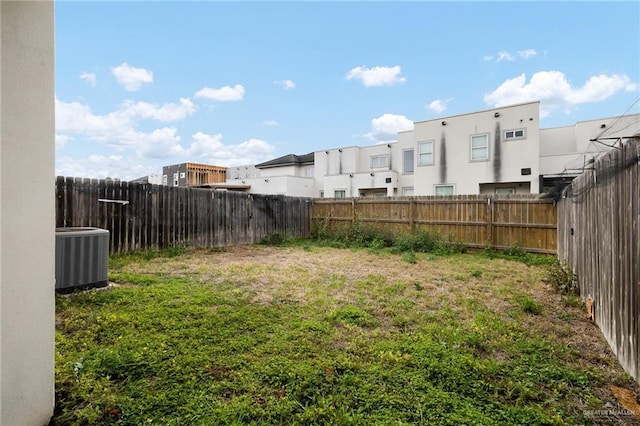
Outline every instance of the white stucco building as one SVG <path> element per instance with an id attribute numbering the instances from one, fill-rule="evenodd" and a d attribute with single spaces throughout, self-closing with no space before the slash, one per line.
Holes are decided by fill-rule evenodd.
<path id="1" fill-rule="evenodd" d="M 563 127 L 540 129 L 540 102 L 530 102 L 423 121 L 415 122 L 413 130 L 400 132 L 396 142 L 360 147 L 353 146 L 328 149 L 301 156 L 288 155 L 254 166 L 259 175 L 236 180 L 247 184 L 249 192 L 314 197 L 339 197 L 531 193 L 542 193 L 559 181 L 567 181 L 579 174 L 592 158 L 609 148 L 592 140 L 606 133 L 606 138 L 628 137 L 640 133 L 640 114 L 584 121 Z"/>
<path id="2" fill-rule="evenodd" d="M 231 167 L 227 169 L 227 189 L 245 190 L 252 193 L 308 197 L 313 197 L 316 190 L 316 182 L 314 174 L 314 153 L 303 155 L 290 154 L 259 164 L 249 166 Z"/>

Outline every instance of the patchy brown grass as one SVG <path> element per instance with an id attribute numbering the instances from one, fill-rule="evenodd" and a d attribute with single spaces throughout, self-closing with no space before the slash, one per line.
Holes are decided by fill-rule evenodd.
<path id="1" fill-rule="evenodd" d="M 384 328 L 403 326 L 409 330 L 418 323 L 417 317 L 446 311 L 473 328 L 479 311 L 497 314 L 506 322 L 517 321 L 526 329 L 574 351 L 579 366 L 594 371 L 603 384 L 593 391 L 600 400 L 637 410 L 640 387 L 623 371 L 596 325 L 586 318 L 584 307 L 568 305 L 566 297 L 558 294 L 543 281 L 544 268 L 502 259 L 489 259 L 479 254 L 470 254 L 441 257 L 430 255 L 418 255 L 418 262 L 414 264 L 403 262 L 400 256 L 387 253 L 313 246 L 309 248 L 252 246 L 228 248 L 222 251 L 195 250 L 174 258 L 158 258 L 143 262 L 133 262 L 126 267 L 131 273 L 190 278 L 215 286 L 232 286 L 239 291 L 249 295 L 253 303 L 268 305 L 286 302 L 313 304 L 324 307 L 328 312 L 340 306 L 356 304 L 376 313 Z M 538 315 L 523 312 L 517 300 L 525 295 L 541 307 Z M 602 424 L 640 424 L 636 419 L 628 416 L 619 420 L 608 418 Z M 211 368 L 211 375 L 222 375 L 226 373 L 223 367 Z M 499 361 L 507 355 L 499 351 L 492 355 Z M 575 401 L 579 405 L 587 406 L 585 402 Z M 348 343 L 336 341 L 336 345 Z"/>

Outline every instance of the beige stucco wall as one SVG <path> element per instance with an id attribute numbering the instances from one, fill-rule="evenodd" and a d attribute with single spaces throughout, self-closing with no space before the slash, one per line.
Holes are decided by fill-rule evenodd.
<path id="1" fill-rule="evenodd" d="M 52 414 L 54 401 L 54 256 L 55 250 L 54 175 L 54 8 L 52 2 L 15 2 L 1 1 L 0 6 L 0 319 L 0 425 L 15 426 L 27 425 L 36 426 L 47 424 Z"/>

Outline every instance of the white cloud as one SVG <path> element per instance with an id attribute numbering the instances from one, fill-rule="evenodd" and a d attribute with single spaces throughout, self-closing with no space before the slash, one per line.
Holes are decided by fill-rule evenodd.
<path id="1" fill-rule="evenodd" d="M 270 155 L 274 151 L 274 147 L 265 141 L 260 139 L 252 138 L 239 144 L 234 147 L 235 153 L 241 156 L 247 156 L 256 155 L 262 157 L 266 155 Z"/>
<path id="2" fill-rule="evenodd" d="M 224 86 L 218 89 L 206 87 L 196 92 L 194 96 L 197 98 L 202 98 L 215 100 L 220 101 L 241 101 L 245 92 L 245 88 L 242 85 L 238 84 L 233 87 L 228 86 Z"/>
<path id="3" fill-rule="evenodd" d="M 514 58 L 509 52 L 505 51 L 499 51 L 497 55 L 496 62 L 507 61 L 512 61 L 515 59 Z"/>
<path id="4" fill-rule="evenodd" d="M 89 106 L 78 102 L 65 102 L 56 98 L 56 142 L 59 149 L 75 135 L 79 135 L 88 141 L 101 143 L 115 149 L 118 155 L 128 159 L 137 159 L 138 163 L 144 164 L 143 159 L 157 159 L 172 158 L 176 161 L 195 159 L 204 163 L 223 165 L 257 163 L 270 159 L 275 149 L 272 145 L 261 139 L 250 139 L 240 143 L 224 145 L 220 134 L 211 135 L 201 132 L 193 134 L 186 149 L 175 127 L 163 127 L 144 132 L 136 128 L 142 120 L 179 121 L 195 111 L 195 105 L 187 98 L 182 98 L 179 103 L 167 103 L 160 105 L 143 102 L 126 102 L 118 109 L 103 115 L 94 113 Z M 114 171 L 119 170 L 129 178 L 141 176 L 145 174 L 141 168 L 134 168 L 131 163 L 121 164 L 119 168 L 110 166 L 113 159 L 106 157 L 97 157 L 90 161 L 85 158 L 85 164 L 77 163 L 68 157 L 61 157 L 57 163 L 60 173 L 70 176 L 89 176 L 98 177 L 115 176 Z M 136 154 L 132 155 L 120 154 L 127 152 Z"/>
<path id="5" fill-rule="evenodd" d="M 55 111 L 56 131 L 60 134 L 84 134 L 93 139 L 107 140 L 112 139 L 117 139 L 125 132 L 132 127 L 131 118 L 117 111 L 104 115 L 97 115 L 92 112 L 89 106 L 76 102 L 67 102 L 61 101 L 56 98 L 55 105 Z"/>
<path id="6" fill-rule="evenodd" d="M 446 110 L 447 106 L 448 103 L 453 100 L 451 97 L 450 99 L 444 100 L 437 99 L 429 103 L 427 107 L 428 109 L 437 114 L 439 114 Z"/>
<path id="7" fill-rule="evenodd" d="M 501 62 L 505 61 L 508 62 L 512 62 L 516 60 L 516 56 L 513 54 L 505 50 L 503 50 L 494 55 L 492 54 L 483 56 L 482 60 L 485 62 L 490 62 L 494 61 L 497 62 Z M 518 57 L 523 60 L 526 60 L 537 55 L 537 51 L 534 49 L 525 49 L 517 52 Z"/>
<path id="8" fill-rule="evenodd" d="M 117 178 L 124 180 L 129 180 L 144 176 L 153 173 L 158 173 L 152 168 L 141 164 L 137 158 L 118 155 L 90 155 L 89 157 L 83 158 L 76 158 L 68 156 L 57 156 L 56 160 L 55 175 L 60 176 L 79 177 L 104 178 L 108 177 Z"/>
<path id="9" fill-rule="evenodd" d="M 521 58 L 526 60 L 527 59 L 533 57 L 537 55 L 537 51 L 534 49 L 528 49 L 524 50 L 518 51 L 518 54 Z"/>
<path id="10" fill-rule="evenodd" d="M 268 126 L 278 126 L 280 123 L 278 121 L 274 120 L 266 120 L 262 122 L 263 125 Z"/>
<path id="11" fill-rule="evenodd" d="M 285 90 L 287 90 L 292 89 L 296 87 L 296 83 L 291 80 L 282 80 L 278 81 L 274 81 L 274 84 L 281 86 Z"/>
<path id="12" fill-rule="evenodd" d="M 121 65 L 111 69 L 112 74 L 116 77 L 118 83 L 124 86 L 125 90 L 130 91 L 139 91 L 143 84 L 153 82 L 153 73 L 143 68 L 130 67 L 126 62 Z"/>
<path id="13" fill-rule="evenodd" d="M 160 106 L 145 102 L 138 102 L 134 103 L 130 101 L 125 101 L 122 113 L 134 117 L 139 117 L 145 119 L 153 119 L 164 122 L 172 122 L 182 120 L 196 111 L 196 105 L 188 98 L 180 98 L 180 103 L 166 103 Z"/>
<path id="14" fill-rule="evenodd" d="M 182 155 L 186 152 L 180 144 L 181 137 L 176 134 L 177 130 L 174 128 L 166 128 L 156 129 L 150 133 L 134 132 L 135 139 L 130 141 L 131 144 L 136 146 L 137 152 L 140 157 L 147 158 L 156 159 L 173 157 Z"/>
<path id="15" fill-rule="evenodd" d="M 224 166 L 259 163 L 272 158 L 275 147 L 264 140 L 253 138 L 238 144 L 232 144 L 226 145 L 222 143 L 222 134 L 210 135 L 202 132 L 198 132 L 192 136 L 192 141 L 190 147 L 185 151 L 189 158 L 195 158 L 199 161 L 204 163 Z"/>
<path id="16" fill-rule="evenodd" d="M 193 135 L 191 145 L 188 151 L 189 155 L 194 157 L 209 156 L 223 148 L 222 139 L 222 134 L 211 135 L 200 132 L 198 132 Z"/>
<path id="17" fill-rule="evenodd" d="M 512 79 L 507 80 L 491 93 L 485 94 L 484 102 L 495 107 L 519 103 L 540 100 L 544 108 L 543 114 L 547 114 L 549 110 L 561 107 L 567 108 L 577 104 L 597 102 L 607 99 L 620 90 L 629 91 L 634 91 L 638 90 L 638 85 L 630 80 L 628 76 L 619 74 L 593 76 L 581 87 L 573 87 L 561 71 L 541 71 L 533 75 L 527 84 L 525 73 Z"/>
<path id="18" fill-rule="evenodd" d="M 582 87 L 575 90 L 568 96 L 568 101 L 573 104 L 576 104 L 602 101 L 612 96 L 618 91 L 622 90 L 628 92 L 633 92 L 638 90 L 638 85 L 634 83 L 625 75 L 620 75 L 614 74 L 609 76 L 602 74 L 596 76 L 592 76 Z"/>
<path id="19" fill-rule="evenodd" d="M 398 131 L 412 130 L 414 125 L 413 121 L 402 115 L 386 113 L 381 116 L 371 120 L 371 125 L 372 129 L 370 133 L 363 135 L 377 142 L 384 142 L 396 140 Z"/>
<path id="20" fill-rule="evenodd" d="M 356 79 L 361 81 L 365 87 L 384 86 L 389 86 L 405 82 L 407 78 L 400 76 L 402 67 L 398 66 L 389 67 L 379 66 L 368 68 L 364 66 L 360 66 L 350 70 L 345 77 L 348 80 Z"/>
<path id="21" fill-rule="evenodd" d="M 182 98 L 179 104 L 167 103 L 160 106 L 143 102 L 134 103 L 126 101 L 118 110 L 102 115 L 93 113 L 89 106 L 76 102 L 64 102 L 56 98 L 56 130 L 58 140 L 64 144 L 72 134 L 82 135 L 91 141 L 100 142 L 121 150 L 132 148 L 141 156 L 149 158 L 162 158 L 182 152 L 179 144 L 180 140 L 175 128 L 166 127 L 146 132 L 137 131 L 136 127 L 140 120 L 151 119 L 165 122 L 181 120 L 195 111 L 195 106 L 188 98 Z"/>
<path id="22" fill-rule="evenodd" d="M 96 85 L 96 74 L 94 73 L 83 72 L 80 76 L 80 79 L 86 80 L 92 87 L 95 87 Z"/>
<path id="23" fill-rule="evenodd" d="M 73 139 L 72 138 L 71 136 L 59 134 L 55 134 L 55 147 L 56 149 L 60 149 L 64 148 L 67 142 Z"/>
<path id="24" fill-rule="evenodd" d="M 122 161 L 123 157 L 122 156 L 112 155 L 107 156 L 95 155 L 91 155 L 88 157 L 88 161 L 95 164 L 100 163 L 105 164 L 103 163 L 109 162 L 118 163 Z"/>

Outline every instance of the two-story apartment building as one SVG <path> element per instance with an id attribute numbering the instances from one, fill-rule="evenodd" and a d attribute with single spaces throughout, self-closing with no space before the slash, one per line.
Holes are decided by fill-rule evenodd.
<path id="1" fill-rule="evenodd" d="M 254 166 L 260 175 L 238 180 L 249 185 L 249 192 L 314 197 L 339 197 L 534 193 L 544 192 L 558 181 L 566 181 L 578 175 L 588 162 L 608 147 L 593 141 L 606 132 L 607 138 L 629 137 L 640 133 L 640 114 L 584 121 L 568 126 L 540 129 L 540 103 L 536 101 L 428 120 L 415 122 L 412 130 L 400 132 L 395 142 L 359 147 L 353 146 L 328 149 L 301 156 L 291 154 Z"/>
<path id="2" fill-rule="evenodd" d="M 473 194 L 492 192 L 539 192 L 539 102 L 518 105 L 424 121 L 414 122 L 414 130 L 399 132 L 397 142 L 360 148 L 355 147 L 315 152 L 317 178 L 320 187 L 317 196 L 337 197 L 368 196 Z"/>

